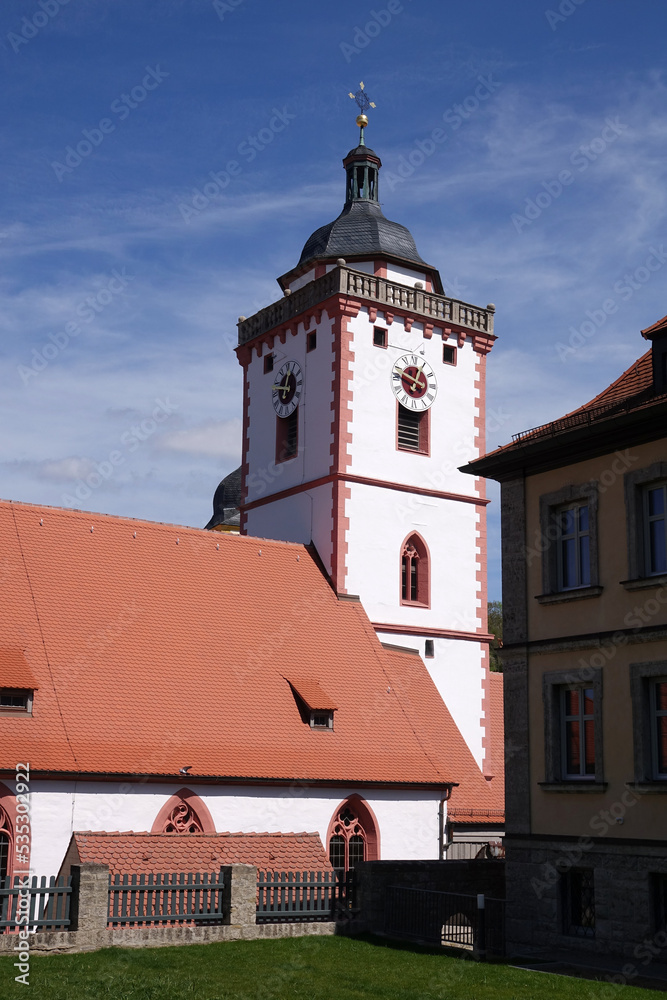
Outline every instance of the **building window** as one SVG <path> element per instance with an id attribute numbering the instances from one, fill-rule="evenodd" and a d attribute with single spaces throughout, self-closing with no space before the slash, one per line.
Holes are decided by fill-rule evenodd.
<path id="1" fill-rule="evenodd" d="M 373 334 L 373 345 L 382 348 L 387 348 L 387 329 L 379 327 L 374 327 Z"/>
<path id="2" fill-rule="evenodd" d="M 203 833 L 203 827 L 194 809 L 186 801 L 181 801 L 171 810 L 165 820 L 161 832 L 168 833 L 184 834 L 187 833 Z"/>
<path id="3" fill-rule="evenodd" d="M 645 568 L 646 575 L 657 575 L 667 573 L 667 551 L 666 516 L 667 485 L 661 484 L 646 487 L 643 492 L 644 538 Z"/>
<path id="4" fill-rule="evenodd" d="M 379 829 L 375 818 L 370 808 L 363 798 L 355 793 L 342 802 L 334 813 L 327 832 L 327 842 L 330 861 L 333 867 L 338 870 L 347 870 L 362 861 L 370 861 L 379 860 L 380 855 L 379 842 Z"/>
<path id="5" fill-rule="evenodd" d="M 602 751 L 602 669 L 585 666 L 581 668 L 575 667 L 568 671 L 547 672 L 542 677 L 543 689 L 545 753 L 545 780 L 539 784 L 547 790 L 554 786 L 559 790 L 568 783 L 578 783 L 580 789 L 599 790 L 604 782 Z"/>
<path id="6" fill-rule="evenodd" d="M 543 551 L 542 594 L 536 598 L 546 604 L 560 601 L 598 596 L 602 592 L 598 577 L 598 548 L 597 533 L 598 487 L 597 481 L 579 485 L 570 485 L 559 491 L 540 497 L 540 530 L 536 534 L 534 546 Z"/>
<path id="7" fill-rule="evenodd" d="M 421 412 L 410 410 L 397 403 L 398 412 L 397 419 L 397 449 L 428 455 L 429 451 L 429 420 L 430 410 L 425 410 Z"/>
<path id="8" fill-rule="evenodd" d="M 272 372 L 274 367 L 274 354 L 270 353 L 264 356 L 264 368 L 263 370 L 265 374 Z"/>
<path id="9" fill-rule="evenodd" d="M 32 714 L 33 691 L 29 690 L 2 688 L 0 691 L 0 713 Z"/>
<path id="10" fill-rule="evenodd" d="M 306 351 L 309 352 L 313 351 L 316 347 L 317 343 L 317 331 L 315 330 L 308 333 L 306 339 Z"/>
<path id="11" fill-rule="evenodd" d="M 425 639 L 425 658 L 434 658 L 434 639 Z"/>
<path id="12" fill-rule="evenodd" d="M 453 346 L 449 345 L 443 345 L 443 363 L 450 365 L 456 365 L 457 361 L 457 348 Z"/>
<path id="13" fill-rule="evenodd" d="M 627 473 L 624 478 L 626 507 L 628 554 L 628 580 L 623 581 L 630 589 L 634 589 L 632 582 L 646 580 L 649 586 L 652 578 L 667 573 L 667 541 L 666 522 L 667 500 L 667 462 L 662 461 L 642 469 Z"/>
<path id="14" fill-rule="evenodd" d="M 561 741 L 563 752 L 563 777 L 568 778 L 595 775 L 595 733 L 594 690 L 590 688 L 566 688 L 561 690 Z"/>
<path id="15" fill-rule="evenodd" d="M 312 710 L 310 713 L 310 726 L 314 729 L 320 729 L 333 730 L 333 710 Z"/>
<path id="16" fill-rule="evenodd" d="M 640 784 L 648 782 L 667 782 L 667 660 L 630 664 L 630 684 L 632 700 L 633 724 L 633 743 L 635 758 L 635 781 Z"/>
<path id="17" fill-rule="evenodd" d="M 558 589 L 563 590 L 576 588 L 590 585 L 590 555 L 589 510 L 588 504 L 580 504 L 560 510 L 556 515 L 558 528 L 557 550 L 558 572 Z"/>
<path id="18" fill-rule="evenodd" d="M 429 606 L 429 560 L 428 553 L 425 543 L 418 534 L 412 534 L 403 544 L 401 551 L 401 604 L 415 604 L 425 607 Z"/>
<path id="19" fill-rule="evenodd" d="M 4 809 L 0 806 L 0 880 L 8 877 L 11 873 L 11 844 L 12 840 L 11 833 L 11 824 L 8 816 Z"/>
<path id="20" fill-rule="evenodd" d="M 563 895 L 564 930 L 566 934 L 581 937 L 595 937 L 595 916 L 594 873 L 593 869 L 573 869 L 565 875 L 562 881 Z"/>
<path id="21" fill-rule="evenodd" d="M 284 462 L 296 457 L 298 450 L 298 407 L 288 417 L 276 417 L 276 463 Z"/>

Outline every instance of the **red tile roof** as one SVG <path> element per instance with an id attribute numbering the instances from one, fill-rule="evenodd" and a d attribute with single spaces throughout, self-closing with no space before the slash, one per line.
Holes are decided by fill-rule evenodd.
<path id="1" fill-rule="evenodd" d="M 152 774 L 178 776 L 179 768 L 190 764 L 189 785 L 202 776 L 241 781 L 251 778 L 321 782 L 388 783 L 438 786 L 461 780 L 461 768 L 471 768 L 460 737 L 419 659 L 410 662 L 423 713 L 431 712 L 433 736 L 426 741 L 408 703 L 414 694 L 389 680 L 397 659 L 384 652 L 360 603 L 338 601 L 307 546 L 5 501 L 0 503 L 4 566 L 0 646 L 22 651 L 39 686 L 31 717 L 0 717 L 0 767 L 13 770 L 17 760 L 28 759 L 33 772 Z M 303 723 L 292 691 L 284 676 L 287 665 L 296 677 L 312 678 L 338 706 L 333 731 L 316 731 Z"/>
<path id="2" fill-rule="evenodd" d="M 20 650 L 8 648 L 0 648 L 0 687 L 7 688 L 34 690 L 38 690 L 38 684 L 28 665 L 24 655 Z"/>
<path id="3" fill-rule="evenodd" d="M 643 330 L 641 332 L 645 339 L 652 339 L 652 335 L 667 330 L 667 315 L 654 324 Z"/>
<path id="4" fill-rule="evenodd" d="M 339 707 L 333 701 L 322 689 L 319 684 L 311 679 L 305 678 L 298 678 L 291 675 L 284 677 L 296 693 L 310 710 L 335 710 Z"/>
<path id="5" fill-rule="evenodd" d="M 419 655 L 409 651 L 400 651 L 395 648 L 385 650 L 390 665 L 388 674 L 393 690 L 398 693 L 405 716 L 427 754 L 435 761 L 445 758 L 459 785 L 453 789 L 447 808 L 448 816 L 457 821 L 459 813 L 465 814 L 474 809 L 480 812 L 475 821 L 504 822 L 503 754 L 503 731 L 497 729 L 498 705 L 502 714 L 502 697 L 497 697 L 499 686 L 494 681 L 492 703 L 492 734 L 499 743 L 494 752 L 494 762 L 497 768 L 496 777 L 489 781 L 482 774 L 469 748 L 437 690 Z"/>
<path id="6" fill-rule="evenodd" d="M 73 834 L 60 874 L 69 875 L 71 864 L 88 863 L 107 864 L 113 874 L 214 872 L 224 865 L 241 863 L 256 865 L 261 871 L 333 871 L 318 833 L 230 833 L 177 835 L 125 832 L 95 832 L 81 831 Z"/>

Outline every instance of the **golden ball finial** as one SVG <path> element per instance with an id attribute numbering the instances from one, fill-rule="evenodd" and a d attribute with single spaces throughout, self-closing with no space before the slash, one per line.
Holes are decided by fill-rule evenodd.
<path id="1" fill-rule="evenodd" d="M 367 116 L 363 114 L 359 114 L 356 119 L 356 123 L 361 129 L 367 126 L 369 120 Z"/>

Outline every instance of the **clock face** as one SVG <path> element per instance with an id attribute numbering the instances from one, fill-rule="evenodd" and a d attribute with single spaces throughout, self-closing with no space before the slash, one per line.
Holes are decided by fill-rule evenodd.
<path id="1" fill-rule="evenodd" d="M 272 400 L 275 411 L 281 417 L 287 417 L 295 410 L 299 403 L 303 384 L 303 373 L 297 361 L 286 361 L 275 374 L 272 386 Z"/>
<path id="2" fill-rule="evenodd" d="M 429 364 L 420 355 L 406 354 L 399 358 L 394 364 L 391 374 L 391 382 L 393 391 L 401 405 L 408 409 L 415 410 L 424 410 L 430 407 L 434 401 L 437 393 L 437 383 L 435 374 Z"/>

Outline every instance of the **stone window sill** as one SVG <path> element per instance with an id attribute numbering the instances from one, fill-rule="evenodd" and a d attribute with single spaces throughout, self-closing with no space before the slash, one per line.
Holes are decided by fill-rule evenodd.
<path id="1" fill-rule="evenodd" d="M 607 790 L 608 782 L 600 781 L 582 779 L 582 780 L 544 782 L 538 782 L 539 787 L 546 792 L 573 793 L 601 793 Z"/>
<path id="2" fill-rule="evenodd" d="M 536 595 L 535 599 L 542 605 L 546 605 L 569 602 L 570 601 L 591 598 L 600 596 L 603 591 L 603 587 L 598 585 L 557 592 L 546 594 Z"/>
<path id="3" fill-rule="evenodd" d="M 663 576 L 653 576 L 649 577 L 620 581 L 620 584 L 628 591 L 644 590 L 667 585 L 667 577 Z"/>
<path id="4" fill-rule="evenodd" d="M 647 780 L 636 782 L 626 782 L 626 787 L 641 794 L 667 794 L 667 779 L 657 779 L 653 780 Z"/>

